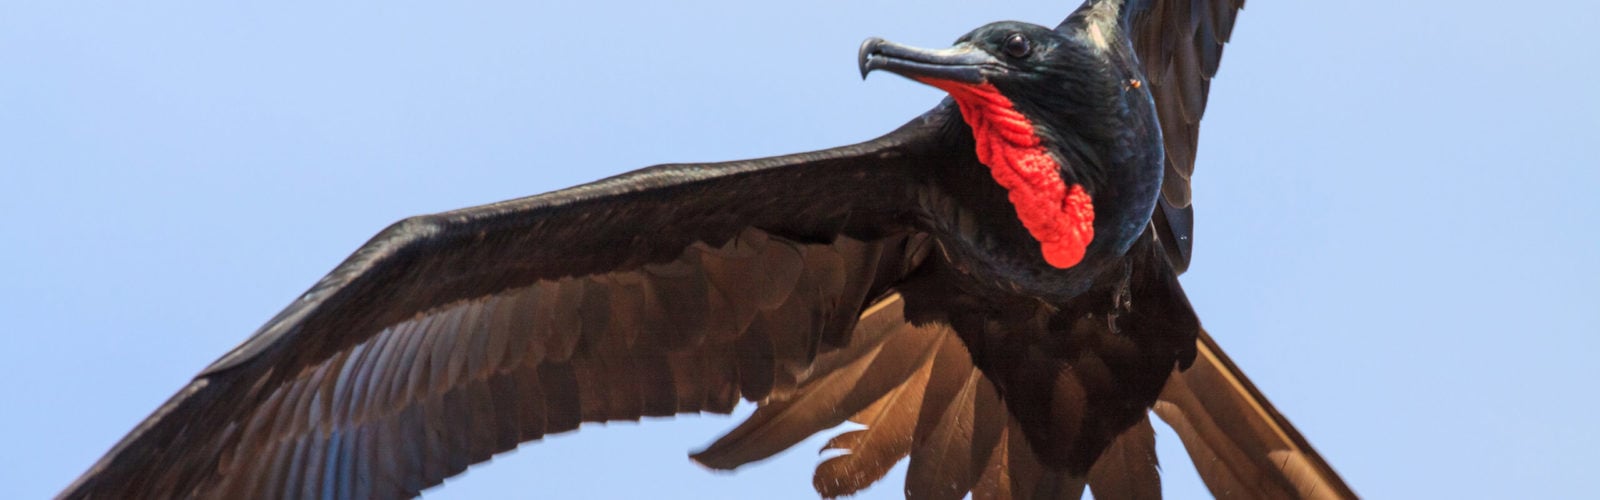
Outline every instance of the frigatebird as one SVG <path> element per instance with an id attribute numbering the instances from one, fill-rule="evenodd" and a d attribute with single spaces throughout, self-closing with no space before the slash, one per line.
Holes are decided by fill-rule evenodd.
<path id="1" fill-rule="evenodd" d="M 825 496 L 848 494 L 876 481 L 895 462 L 909 456 L 908 496 L 1071 497 L 1088 485 L 1101 497 L 1158 495 L 1147 412 L 1152 406 L 1180 432 L 1218 496 L 1348 496 L 1348 489 L 1207 339 L 1175 278 L 1189 258 L 1188 174 L 1207 87 L 1240 2 L 1095 0 L 1053 29 L 1017 23 L 987 24 L 943 50 L 918 49 L 873 39 L 861 46 L 860 69 L 891 71 L 945 90 L 952 98 L 882 138 L 843 148 L 742 162 L 654 167 L 555 193 L 405 220 L 382 232 L 246 341 L 200 374 L 63 493 L 63 497 L 280 496 L 408 496 L 496 453 L 582 423 L 730 409 L 741 397 L 762 404 L 755 416 L 694 457 L 710 467 L 731 468 L 762 458 L 848 419 L 868 425 L 829 442 L 849 452 L 820 465 L 815 484 Z"/>

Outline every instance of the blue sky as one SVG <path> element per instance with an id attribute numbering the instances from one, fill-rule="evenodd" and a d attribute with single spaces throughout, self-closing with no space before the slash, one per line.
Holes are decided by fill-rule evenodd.
<path id="1" fill-rule="evenodd" d="M 448 4 L 416 2 L 279 2 L 228 7 L 196 2 L 94 5 L 78 2 L 0 3 L 0 286 L 0 353 L 0 498 L 39 498 L 54 494 L 202 367 L 229 349 L 384 225 L 402 217 L 540 193 L 655 163 L 735 159 L 822 148 L 872 138 L 935 104 L 938 91 L 893 77 L 858 80 L 854 49 L 868 35 L 936 47 L 987 21 L 1014 19 L 1053 25 L 1071 8 L 1066 2 L 696 2 L 569 2 Z M 1377 498 L 1540 498 L 1590 495 L 1600 438 L 1594 428 L 1600 253 L 1598 65 L 1592 26 L 1600 3 L 1558 0 L 1519 8 L 1489 1 L 1305 2 L 1254 0 L 1244 12 L 1213 89 L 1194 184 L 1199 219 L 1195 262 L 1183 282 L 1209 330 L 1360 493 Z M 707 473 L 684 457 L 735 423 L 723 416 L 592 427 L 502 456 L 429 494 L 457 498 L 518 497 L 812 498 L 809 476 L 820 440 L 733 475 Z M 1172 439 L 1162 442 L 1171 498 L 1189 498 L 1203 492 Z M 898 477 L 863 496 L 897 497 Z"/>

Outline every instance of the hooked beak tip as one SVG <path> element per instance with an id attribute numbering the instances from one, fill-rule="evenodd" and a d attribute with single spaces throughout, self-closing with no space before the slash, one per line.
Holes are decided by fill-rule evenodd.
<path id="1" fill-rule="evenodd" d="M 867 76 L 872 70 L 876 69 L 878 65 L 874 64 L 874 55 L 876 55 L 879 47 L 884 41 L 882 38 L 873 37 L 865 40 L 858 49 L 858 68 L 862 79 L 865 80 Z"/>
<path id="2" fill-rule="evenodd" d="M 933 50 L 901 45 L 875 37 L 864 40 L 858 51 L 858 68 L 863 79 L 872 71 L 883 69 L 918 81 L 941 80 L 972 84 L 982 83 L 987 80 L 986 69 L 999 66 L 998 61 L 991 55 L 968 45 L 960 45 L 946 49 Z"/>

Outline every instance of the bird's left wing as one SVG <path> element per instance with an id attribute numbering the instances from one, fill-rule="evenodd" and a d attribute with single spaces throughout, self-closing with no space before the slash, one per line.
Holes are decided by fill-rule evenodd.
<path id="1" fill-rule="evenodd" d="M 1198 352 L 1194 365 L 1170 378 L 1153 410 L 1170 425 L 1183 442 L 1201 477 L 1213 494 L 1220 498 L 1274 498 L 1353 499 L 1356 495 L 1331 466 L 1253 384 L 1206 332 L 1201 331 Z"/>
<path id="2" fill-rule="evenodd" d="M 61 495 L 66 498 L 398 497 L 416 493 L 521 442 L 575 429 L 582 423 L 702 411 L 729 412 L 740 396 L 761 401 L 849 362 L 856 321 L 927 255 L 927 238 L 914 229 L 918 167 L 950 158 L 929 138 L 951 115 L 947 109 L 927 114 L 887 136 L 859 145 L 760 160 L 653 167 L 563 191 L 402 221 L 381 232 L 233 351 L 219 359 L 152 414 Z M 894 332 L 904 320 L 886 315 L 888 323 L 860 335 Z"/>
<path id="3" fill-rule="evenodd" d="M 1165 151 L 1165 170 L 1159 207 L 1154 216 L 1156 227 L 1175 269 L 1181 272 L 1187 269 L 1192 254 L 1193 214 L 1190 179 L 1194 169 L 1201 120 L 1205 111 L 1212 78 L 1217 74 L 1225 44 L 1229 41 L 1237 15 L 1245 0 L 1125 0 L 1125 23 L 1157 107 Z"/>
<path id="4" fill-rule="evenodd" d="M 1174 372 L 1154 409 L 1181 437 L 1204 482 L 1217 497 L 1250 498 L 1355 498 L 1353 491 L 1226 355 L 1208 334 L 1201 330 L 1195 363 L 1185 370 Z M 1161 200 L 1152 222 L 1175 269 L 1186 270 L 1191 257 L 1193 222 L 1190 176 L 1193 172 L 1201 120 L 1206 108 L 1210 86 L 1244 0 L 1126 0 L 1124 23 L 1140 60 L 1159 115 L 1166 156 Z"/>

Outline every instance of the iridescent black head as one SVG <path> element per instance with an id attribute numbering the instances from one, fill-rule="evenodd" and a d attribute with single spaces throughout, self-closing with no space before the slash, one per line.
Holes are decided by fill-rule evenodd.
<path id="1" fill-rule="evenodd" d="M 1130 46 L 1115 23 L 1093 22 L 1094 16 L 1076 16 L 1057 29 L 1019 22 L 997 22 L 975 29 L 945 49 L 921 49 L 874 38 L 864 42 L 857 57 L 863 75 L 881 68 L 947 91 L 954 98 L 978 145 L 978 159 L 993 170 L 996 181 L 1008 190 L 1017 210 L 1020 219 L 1042 246 L 1043 256 L 1053 267 L 1068 268 L 1095 252 L 1090 242 L 1109 256 L 1123 253 L 1150 218 L 1161 181 L 1161 141 L 1149 92 L 1140 83 Z"/>
<path id="2" fill-rule="evenodd" d="M 1131 89 L 1129 83 L 1133 79 L 1119 64 L 1122 52 L 1106 30 L 1098 27 L 1085 30 L 1064 26 L 1062 31 L 1022 22 L 1007 21 L 985 25 L 959 38 L 952 47 L 945 49 L 924 49 L 902 45 L 876 38 L 868 39 L 861 47 L 858 60 L 863 77 L 871 71 L 883 69 L 929 84 L 941 81 L 973 85 L 991 84 L 1013 102 L 1019 110 L 1034 120 L 1070 128 L 1099 124 L 1077 123 L 1083 118 L 1115 114 L 1123 93 Z"/>

